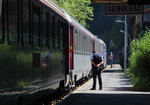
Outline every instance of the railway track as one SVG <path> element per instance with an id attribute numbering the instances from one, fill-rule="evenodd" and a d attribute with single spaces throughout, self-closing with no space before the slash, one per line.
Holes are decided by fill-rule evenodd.
<path id="1" fill-rule="evenodd" d="M 84 81 L 82 80 L 77 83 L 75 88 L 69 89 L 65 88 L 57 91 L 58 92 L 55 92 L 53 96 L 49 96 L 36 101 L 37 102 L 35 102 L 31 105 L 56 105 L 61 102 L 61 101 L 67 97 L 73 92 L 87 82 L 89 82 L 87 81 L 91 78 L 85 78 Z"/>

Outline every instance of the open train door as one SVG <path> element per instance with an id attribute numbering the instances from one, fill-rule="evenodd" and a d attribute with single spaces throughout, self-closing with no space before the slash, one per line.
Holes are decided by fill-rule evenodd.
<path id="1" fill-rule="evenodd" d="M 64 74 L 68 75 L 70 70 L 73 70 L 74 68 L 74 64 L 73 59 L 74 61 L 73 54 L 73 27 L 72 26 L 66 25 L 66 28 L 70 30 L 66 30 L 65 34 L 66 38 L 65 36 L 63 40 L 65 41 L 63 43 L 64 47 L 65 61 L 65 65 L 66 73 Z"/>
<path id="2" fill-rule="evenodd" d="M 73 26 L 70 25 L 68 28 L 69 30 L 68 34 L 69 32 L 68 37 L 68 53 L 67 51 L 68 55 L 68 63 L 67 68 L 66 71 L 67 69 L 66 74 L 66 86 L 69 88 L 73 88 L 74 86 L 73 80 L 72 76 L 74 67 L 74 58 L 73 43 Z"/>

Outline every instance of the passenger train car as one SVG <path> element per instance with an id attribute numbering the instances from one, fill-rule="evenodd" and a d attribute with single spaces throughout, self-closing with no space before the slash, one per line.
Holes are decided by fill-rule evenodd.
<path id="1" fill-rule="evenodd" d="M 100 40 L 94 37 L 94 35 L 84 28 L 63 10 L 50 0 L 0 0 L 0 105 L 30 105 L 33 101 L 46 96 L 53 93 L 58 89 L 66 87 L 70 88 L 75 86 L 75 82 L 85 77 L 89 76 L 91 67 L 90 61 L 90 57 L 92 50 L 96 50 L 99 48 L 105 51 L 105 47 L 102 48 L 102 44 Z M 100 52 L 103 53 L 103 51 Z"/>
<path id="2" fill-rule="evenodd" d="M 73 84 L 70 86 L 74 86 L 76 82 L 76 81 L 80 80 L 80 79 L 88 76 L 90 72 L 89 69 L 90 71 L 91 65 L 90 60 L 90 56 L 92 51 L 95 50 L 93 46 L 94 46 L 93 38 L 94 36 L 87 30 L 71 17 L 67 16 L 69 21 L 70 29 L 70 33 L 69 38 L 70 36 L 70 50 L 69 55 L 70 53 L 69 58 L 70 56 L 69 61 L 70 61 L 69 66 L 70 64 L 69 73 L 69 77 L 71 80 L 71 81 L 68 79 L 71 83 L 68 84 Z"/>

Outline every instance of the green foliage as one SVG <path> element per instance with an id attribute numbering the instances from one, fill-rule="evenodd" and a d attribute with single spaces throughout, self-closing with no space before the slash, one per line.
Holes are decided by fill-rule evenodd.
<path id="1" fill-rule="evenodd" d="M 150 82 L 149 84 L 150 78 L 150 32 L 146 32 L 143 38 L 140 38 L 132 41 L 130 51 L 131 54 L 129 58 L 129 69 L 127 70 L 129 77 L 131 77 L 133 83 L 136 89 L 145 90 L 150 90 Z"/>
<path id="2" fill-rule="evenodd" d="M 110 51 L 114 51 L 117 47 L 117 43 L 116 45 L 115 42 L 111 40 L 109 43 L 109 47 Z"/>
<path id="3" fill-rule="evenodd" d="M 124 28 L 124 23 L 117 23 L 116 20 L 123 20 L 123 17 L 119 16 L 114 19 L 114 23 L 112 24 L 112 28 L 109 32 L 107 38 L 109 37 L 110 38 L 108 39 L 112 41 L 109 41 L 109 46 L 107 47 L 112 51 L 121 51 L 123 49 L 124 43 L 124 34 L 119 31 L 119 30 L 123 30 Z"/>
<path id="4" fill-rule="evenodd" d="M 93 14 L 93 7 L 88 6 L 92 3 L 91 2 L 90 0 L 53 0 L 61 7 L 74 18 L 84 26 L 87 26 L 86 21 L 85 23 L 86 19 L 91 20 L 92 20 Z"/>

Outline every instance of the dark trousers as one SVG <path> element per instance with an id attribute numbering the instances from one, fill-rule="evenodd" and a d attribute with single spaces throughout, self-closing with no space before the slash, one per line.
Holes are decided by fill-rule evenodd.
<path id="1" fill-rule="evenodd" d="M 99 86 L 99 89 L 102 89 L 102 82 L 101 75 L 101 71 L 93 70 L 93 87 L 91 87 L 95 89 L 96 87 L 96 81 L 98 75 Z"/>

